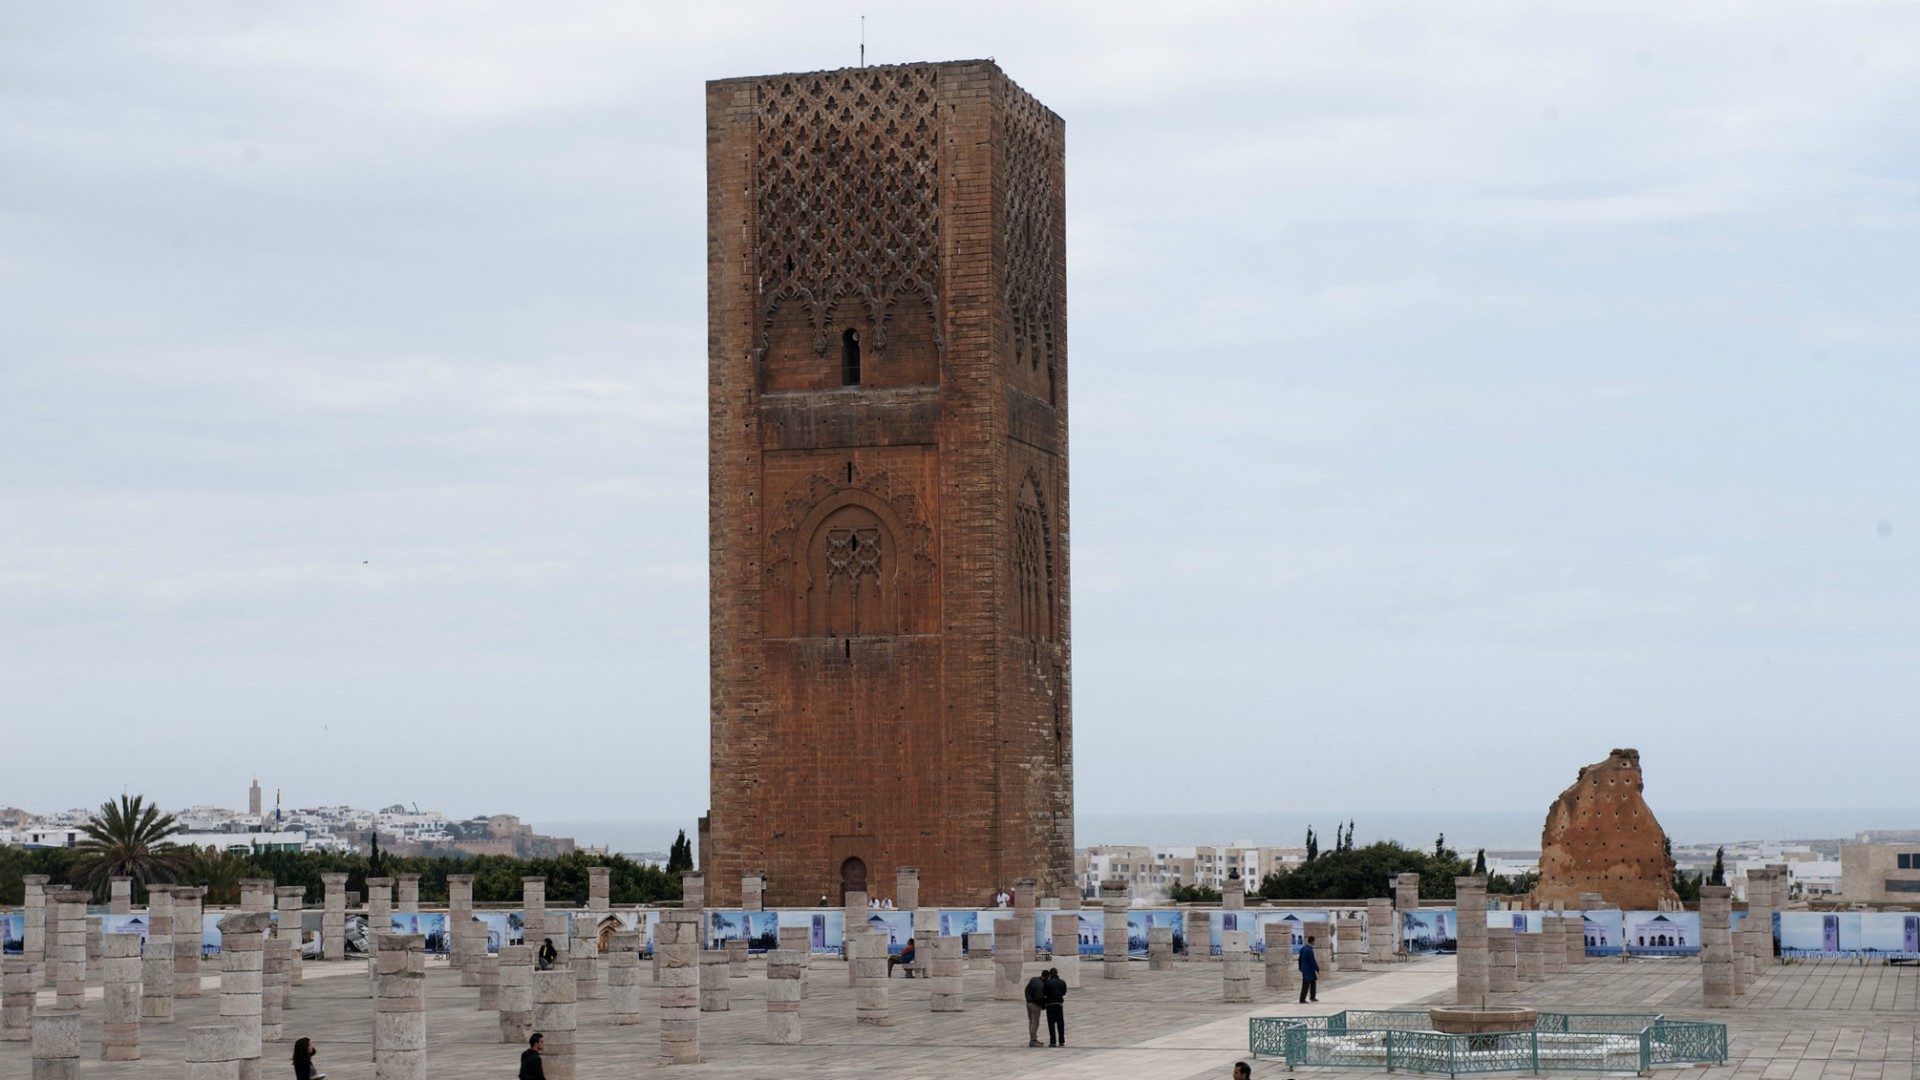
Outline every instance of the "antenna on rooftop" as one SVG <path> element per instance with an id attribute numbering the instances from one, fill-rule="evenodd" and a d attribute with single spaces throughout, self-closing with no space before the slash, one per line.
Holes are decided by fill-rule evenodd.
<path id="1" fill-rule="evenodd" d="M 863 13 L 860 18 L 859 66 L 865 67 L 865 17 Z"/>

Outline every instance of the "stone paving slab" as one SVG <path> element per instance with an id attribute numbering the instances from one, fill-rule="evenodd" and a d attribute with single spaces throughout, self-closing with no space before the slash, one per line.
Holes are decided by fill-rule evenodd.
<path id="1" fill-rule="evenodd" d="M 579 1003 L 578 1076 L 585 1080 L 643 1075 L 765 1078 L 883 1076 L 908 1080 L 934 1077 L 1179 1080 L 1228 1076 L 1232 1063 L 1245 1057 L 1248 1017 L 1416 1006 L 1451 1001 L 1454 976 L 1450 957 L 1327 978 L 1316 1006 L 1266 994 L 1256 973 L 1253 1005 L 1220 1002 L 1221 965 L 1185 962 L 1158 974 L 1136 962 L 1130 979 L 1104 980 L 1095 969 L 1068 998 L 1068 1048 L 1027 1048 L 1023 1003 L 991 1001 L 992 973 L 968 972 L 966 1013 L 931 1014 L 927 981 L 891 979 L 892 1027 L 857 1026 L 843 963 L 816 959 L 803 1012 L 803 1044 L 776 1046 L 766 1038 L 764 966 L 755 961 L 749 978 L 729 980 L 733 1009 L 701 1016 L 702 1065 L 659 1067 L 655 987 L 644 973 L 642 1023 L 612 1027 L 604 999 Z M 1595 962 L 1497 999 L 1574 1012 L 1658 1010 L 1680 1018 L 1725 1022 L 1731 1026 L 1732 1059 L 1728 1067 L 1687 1069 L 1689 1080 L 1920 1080 L 1915 1055 L 1920 967 L 1804 963 L 1770 966 L 1733 1011 L 1701 1007 L 1698 962 L 1675 959 Z M 265 1047 L 264 1077 L 290 1076 L 290 1042 L 303 1034 L 316 1040 L 322 1066 L 332 1080 L 371 1080 L 372 1007 L 364 962 L 310 963 L 285 1015 L 287 1040 Z M 436 962 L 426 978 L 430 1077 L 511 1077 L 520 1047 L 499 1044 L 496 1013 L 476 1010 L 477 990 L 460 986 L 457 974 Z M 181 1075 L 186 1028 L 217 1021 L 218 995 L 176 1001 L 175 1023 L 142 1025 L 142 1062 L 100 1062 L 102 1008 L 95 994 L 85 1008 L 82 1078 L 116 1080 Z M 26 1043 L 0 1043 L 0 1080 L 30 1077 L 30 1050 Z M 1379 1078 L 1381 1074 L 1299 1070 L 1299 1077 Z M 1258 1077 L 1290 1076 L 1277 1062 L 1260 1062 Z"/>

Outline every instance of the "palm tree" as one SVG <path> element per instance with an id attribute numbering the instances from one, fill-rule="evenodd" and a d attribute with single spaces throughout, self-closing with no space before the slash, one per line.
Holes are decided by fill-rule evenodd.
<path id="1" fill-rule="evenodd" d="M 108 800 L 83 828 L 86 838 L 74 848 L 84 859 L 76 868 L 77 884 L 92 890 L 96 896 L 104 894 L 111 877 L 129 877 L 141 890 L 149 883 L 169 883 L 177 880 L 181 869 L 179 850 L 167 838 L 185 830 L 172 814 L 162 814 L 155 805 L 145 803 L 143 795 L 122 796 L 116 801 Z"/>
<path id="2" fill-rule="evenodd" d="M 254 876 L 255 869 L 249 856 L 238 852 L 221 850 L 213 847 L 202 848 L 190 847 L 183 850 L 181 869 L 184 879 L 190 883 L 199 883 L 207 888 L 205 903 L 210 906 L 235 904 L 239 902 L 239 882 L 246 877 Z"/>

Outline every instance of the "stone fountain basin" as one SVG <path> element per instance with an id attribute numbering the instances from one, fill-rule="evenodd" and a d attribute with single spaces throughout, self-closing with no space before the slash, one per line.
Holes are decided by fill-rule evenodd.
<path id="1" fill-rule="evenodd" d="M 1537 1010 L 1529 1007 L 1488 1005 L 1476 1006 L 1455 1005 L 1434 1007 L 1429 1010 L 1432 1029 L 1442 1033 L 1460 1035 L 1483 1034 L 1498 1034 L 1533 1031 L 1537 1022 Z"/>

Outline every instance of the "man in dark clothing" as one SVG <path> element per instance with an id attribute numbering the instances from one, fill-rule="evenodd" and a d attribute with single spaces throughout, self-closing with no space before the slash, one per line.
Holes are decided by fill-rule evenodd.
<path id="1" fill-rule="evenodd" d="M 535 1033 L 529 1038 L 529 1048 L 522 1053 L 518 1080 L 546 1080 L 541 1055 L 541 1049 L 543 1045 L 543 1034 Z"/>
<path id="2" fill-rule="evenodd" d="M 1314 938 L 1308 937 L 1298 954 L 1298 966 L 1301 980 L 1299 1002 L 1304 1003 L 1311 1001 L 1317 1002 L 1317 976 L 1319 966 L 1313 945 Z"/>
<path id="3" fill-rule="evenodd" d="M 1028 980 L 1024 992 L 1029 1028 L 1029 1047 L 1036 1047 L 1042 1045 L 1038 1037 L 1040 1022 L 1045 1013 L 1045 994 L 1046 986 L 1045 971 Z"/>
<path id="4" fill-rule="evenodd" d="M 1048 969 L 1044 980 L 1046 1013 L 1048 1030 L 1049 1046 L 1066 1046 L 1064 1015 L 1064 1001 L 1068 988 L 1056 969 Z"/>

